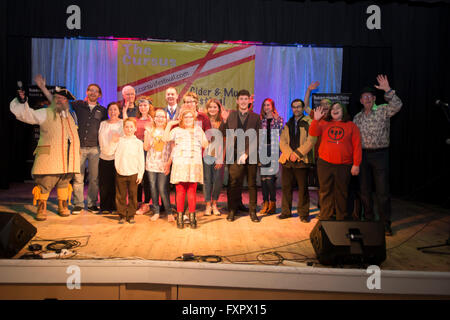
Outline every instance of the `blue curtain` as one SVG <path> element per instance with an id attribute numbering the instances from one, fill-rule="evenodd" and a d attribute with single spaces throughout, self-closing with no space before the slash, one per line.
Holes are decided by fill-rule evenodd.
<path id="1" fill-rule="evenodd" d="M 291 115 L 290 102 L 297 97 L 303 99 L 307 87 L 311 81 L 319 81 L 320 85 L 316 92 L 339 93 L 341 88 L 343 48 L 327 48 L 264 46 L 257 46 L 256 50 L 255 71 L 255 104 L 254 111 L 260 113 L 262 101 L 268 97 L 274 100 L 277 109 L 281 116 L 287 121 Z M 45 39 L 32 39 L 32 77 L 39 73 L 46 78 L 48 85 L 57 85 L 66 86 L 79 99 L 84 99 L 87 86 L 91 83 L 99 84 L 103 92 L 103 96 L 100 101 L 105 107 L 109 102 L 117 100 L 117 41 L 99 40 Z"/>
<path id="2" fill-rule="evenodd" d="M 297 98 L 303 99 L 308 86 L 312 81 L 320 81 L 320 86 L 312 93 L 339 93 L 341 88 L 343 49 L 341 48 L 286 47 L 274 46 L 259 46 L 256 48 L 255 71 L 255 96 L 254 111 L 260 113 L 262 103 L 265 98 L 271 98 L 275 103 L 276 109 L 286 122 L 292 115 L 290 107 L 291 101 Z"/>
<path id="3" fill-rule="evenodd" d="M 106 107 L 108 103 L 117 100 L 117 41 L 96 40 L 52 39 L 32 39 L 32 78 L 37 74 L 41 74 L 45 77 L 47 85 L 54 85 L 65 86 L 74 94 L 77 99 L 85 99 L 87 86 L 91 83 L 96 83 L 101 87 L 103 95 L 99 102 Z"/>

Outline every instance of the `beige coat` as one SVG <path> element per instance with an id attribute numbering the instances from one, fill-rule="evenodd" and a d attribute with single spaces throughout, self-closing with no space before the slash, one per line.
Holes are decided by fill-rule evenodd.
<path id="1" fill-rule="evenodd" d="M 301 159 L 304 163 L 309 164 L 314 163 L 314 155 L 311 151 L 317 141 L 317 137 L 310 136 L 306 129 L 304 127 L 300 127 L 300 143 L 298 148 L 296 149 L 297 153 L 303 155 Z M 283 164 L 287 162 L 291 154 L 291 153 L 295 151 L 291 149 L 290 144 L 289 128 L 287 124 L 282 131 L 280 139 L 280 144 L 281 156 L 280 154 L 279 162 Z M 310 124 L 311 124 L 312 120 L 306 116 L 302 119 Z"/>
<path id="2" fill-rule="evenodd" d="M 80 173 L 80 143 L 76 124 L 70 114 L 65 118 L 56 113 L 52 107 L 48 107 L 46 120 L 40 126 L 40 137 L 36 148 L 34 152 L 35 158 L 32 170 L 32 175 L 43 174 L 55 174 L 76 173 Z M 69 147 L 68 140 L 70 140 L 70 149 Z"/>

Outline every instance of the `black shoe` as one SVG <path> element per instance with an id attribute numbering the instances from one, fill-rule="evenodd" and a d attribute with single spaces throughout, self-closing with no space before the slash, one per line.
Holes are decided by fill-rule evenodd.
<path id="1" fill-rule="evenodd" d="M 292 217 L 292 214 L 285 214 L 283 213 L 279 215 L 278 218 L 279 219 L 286 219 Z"/>
<path id="2" fill-rule="evenodd" d="M 234 210 L 230 210 L 228 214 L 227 219 L 228 221 L 233 222 L 234 220 L 235 212 Z"/>
<path id="3" fill-rule="evenodd" d="M 81 213 L 81 211 L 85 208 L 83 208 L 80 206 L 77 206 L 73 207 L 72 211 L 72 215 L 77 215 Z"/>
<path id="4" fill-rule="evenodd" d="M 393 232 L 390 225 L 385 225 L 385 235 L 388 236 L 392 236 L 393 234 Z"/>
<path id="5" fill-rule="evenodd" d="M 184 224 L 183 213 L 177 213 L 177 226 L 179 229 L 183 229 L 184 228 Z"/>
<path id="6" fill-rule="evenodd" d="M 250 217 L 252 222 L 260 222 L 259 218 L 257 216 L 256 211 L 252 210 L 251 212 L 250 210 Z"/>
<path id="7" fill-rule="evenodd" d="M 99 210 L 97 206 L 95 205 L 88 207 L 88 211 L 95 214 L 100 212 L 99 211 Z"/>
<path id="8" fill-rule="evenodd" d="M 310 216 L 301 216 L 300 219 L 300 221 L 304 223 L 308 223 L 310 222 L 309 217 Z"/>
<path id="9" fill-rule="evenodd" d="M 192 229 L 196 229 L 197 227 L 196 213 L 195 212 L 193 213 L 189 213 L 190 226 Z"/>
<path id="10" fill-rule="evenodd" d="M 246 207 L 241 203 L 238 208 L 239 211 L 244 212 L 249 212 L 249 209 Z"/>

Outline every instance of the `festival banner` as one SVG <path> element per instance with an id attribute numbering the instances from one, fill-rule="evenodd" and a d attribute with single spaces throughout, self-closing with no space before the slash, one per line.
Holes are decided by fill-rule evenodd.
<path id="1" fill-rule="evenodd" d="M 119 100 L 123 100 L 121 91 L 124 86 L 129 85 L 135 87 L 137 99 L 143 96 L 150 97 L 155 107 L 163 107 L 167 105 L 165 99 L 165 90 L 169 87 L 175 87 L 179 94 L 179 104 L 181 104 L 183 95 L 190 91 L 197 93 L 199 100 L 199 108 L 203 109 L 207 101 L 211 98 L 219 99 L 226 109 L 235 109 L 237 93 L 242 89 L 246 89 L 253 94 L 254 87 L 255 46 L 226 44 L 166 42 L 138 41 L 120 40 L 118 44 L 118 80 L 117 95 Z"/>

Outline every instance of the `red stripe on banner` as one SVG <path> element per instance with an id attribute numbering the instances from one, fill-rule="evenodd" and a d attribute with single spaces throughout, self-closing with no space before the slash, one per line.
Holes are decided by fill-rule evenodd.
<path id="1" fill-rule="evenodd" d="M 254 55 L 247 57 L 222 66 L 211 69 L 205 72 L 200 73 L 197 78 L 200 78 L 214 73 L 219 72 L 250 61 L 255 60 L 255 55 Z M 170 87 L 175 87 L 184 83 L 189 80 L 184 79 L 186 80 L 181 80 L 149 91 L 143 92 L 142 95 L 152 95 L 161 91 L 163 91 Z"/>
<path id="2" fill-rule="evenodd" d="M 157 74 L 126 84 L 117 87 L 118 92 L 122 90 L 126 85 L 136 86 L 151 80 L 153 80 L 166 75 L 182 70 L 195 65 L 203 62 L 206 57 L 201 58 L 171 69 L 166 70 Z M 226 55 L 246 49 L 251 46 L 240 46 L 231 48 L 215 54 L 211 55 L 208 60 L 210 60 Z M 213 45 L 218 47 L 218 44 Z M 173 86 L 175 85 L 170 85 Z"/>
<path id="3" fill-rule="evenodd" d="M 179 96 L 182 98 L 187 91 L 189 87 L 199 76 L 199 74 L 202 69 L 207 62 L 212 59 L 213 53 L 216 49 L 218 45 L 219 44 L 214 44 L 206 55 L 202 61 L 197 67 L 197 68 L 194 72 L 191 77 L 189 77 L 184 87 L 180 92 Z"/>

